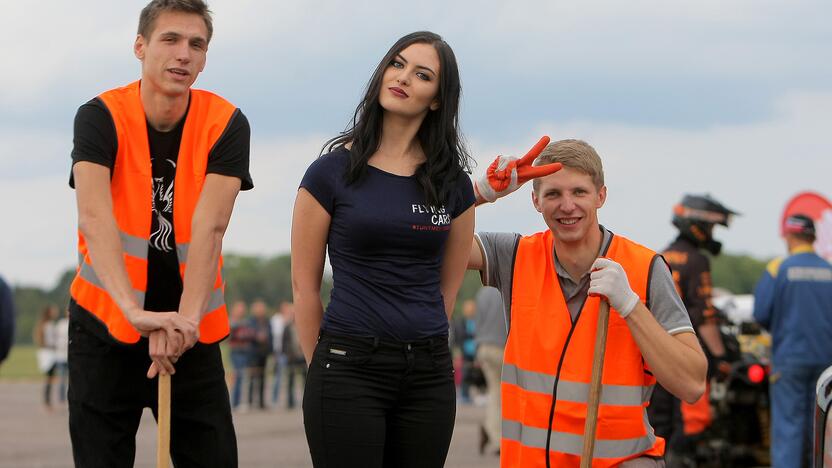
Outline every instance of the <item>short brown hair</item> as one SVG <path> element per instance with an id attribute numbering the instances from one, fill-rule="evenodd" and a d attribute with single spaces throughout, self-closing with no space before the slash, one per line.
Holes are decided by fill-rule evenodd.
<path id="1" fill-rule="evenodd" d="M 801 242 L 812 244 L 816 241 L 816 237 L 814 234 L 794 233 L 787 233 L 786 236 L 789 236 Z"/>
<path id="2" fill-rule="evenodd" d="M 153 0 L 141 10 L 138 28 L 138 34 L 148 39 L 155 26 L 155 22 L 161 13 L 170 11 L 196 14 L 201 16 L 205 23 L 208 34 L 207 41 L 210 42 L 213 33 L 212 14 L 207 5 L 203 0 Z"/>
<path id="3" fill-rule="evenodd" d="M 559 162 L 565 167 L 578 170 L 590 176 L 596 189 L 600 189 L 604 184 L 604 176 L 602 163 L 599 156 L 593 147 L 584 141 L 575 139 L 567 139 L 550 143 L 535 160 L 533 165 L 538 166 L 546 164 Z M 533 179 L 533 188 L 536 192 L 539 188 L 540 183 L 539 179 Z"/>

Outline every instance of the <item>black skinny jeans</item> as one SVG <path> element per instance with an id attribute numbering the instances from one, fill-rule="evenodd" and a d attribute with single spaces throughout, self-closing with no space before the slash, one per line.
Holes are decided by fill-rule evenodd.
<path id="1" fill-rule="evenodd" d="M 120 345 L 111 340 L 106 341 L 70 317 L 69 344 L 69 427 L 76 468 L 125 468 L 134 466 L 136 447 L 135 439 L 144 407 L 150 407 L 156 417 L 158 380 L 147 379 L 146 373 L 151 363 L 148 352 L 148 340 L 143 338 L 136 345 Z M 224 371 L 218 343 L 207 345 L 198 343 L 186 352 L 176 364 L 176 373 L 171 380 L 171 434 L 170 445 L 174 466 L 178 468 L 237 468 L 237 447 Z"/>
<path id="2" fill-rule="evenodd" d="M 452 435 L 456 408 L 452 360 L 446 335 L 410 343 L 371 338 L 346 337 L 321 334 L 309 367 L 303 401 L 304 424 L 314 466 L 318 468 L 436 468 L 444 466 Z"/>

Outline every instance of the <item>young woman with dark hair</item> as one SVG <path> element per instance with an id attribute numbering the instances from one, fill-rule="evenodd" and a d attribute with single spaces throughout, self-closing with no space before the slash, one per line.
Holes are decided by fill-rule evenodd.
<path id="1" fill-rule="evenodd" d="M 458 131 L 458 111 L 461 87 L 454 53 L 439 35 L 419 31 L 399 39 L 381 60 L 353 117 L 351 128 L 325 145 L 330 152 L 314 161 L 302 179 L 294 208 L 292 232 L 292 273 L 297 329 L 309 368 L 303 404 L 305 429 L 315 467 L 443 467 L 454 427 L 455 393 L 447 325 L 463 277 L 473 237 L 475 195 L 467 173 L 471 162 Z M 320 296 L 320 288 L 327 249 L 335 282 L 325 314 Z"/>

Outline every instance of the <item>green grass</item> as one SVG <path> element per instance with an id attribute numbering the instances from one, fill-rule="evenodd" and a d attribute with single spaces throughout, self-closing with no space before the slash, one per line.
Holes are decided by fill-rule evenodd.
<path id="1" fill-rule="evenodd" d="M 40 379 L 42 375 L 37 367 L 36 352 L 37 348 L 33 345 L 16 345 L 11 350 L 10 354 L 7 358 L 0 366 L 0 381 Z M 231 372 L 230 352 L 226 343 L 224 341 L 220 346 L 226 372 Z"/>
<path id="2" fill-rule="evenodd" d="M 36 347 L 32 345 L 16 345 L 11 350 L 10 354 L 4 362 L 0 366 L 0 380 L 25 379 L 38 379 L 42 375 L 37 366 L 36 353 Z"/>

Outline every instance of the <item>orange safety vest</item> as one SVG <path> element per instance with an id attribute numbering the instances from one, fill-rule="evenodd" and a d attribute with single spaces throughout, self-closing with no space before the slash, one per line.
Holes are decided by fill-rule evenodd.
<path id="1" fill-rule="evenodd" d="M 588 297 L 573 324 L 555 269 L 553 235 L 548 231 L 519 239 L 515 258 L 511 304 L 511 326 L 505 350 L 502 377 L 502 416 L 501 467 L 546 467 L 546 440 L 554 394 L 555 402 L 551 426 L 550 459 L 552 467 L 580 466 L 599 305 L 599 297 Z M 611 311 L 610 315 L 593 462 L 594 468 L 614 466 L 624 461 L 646 455 L 661 457 L 664 452 L 665 440 L 656 436 L 649 423 L 646 410 L 655 382 L 627 325 L 617 312 Z M 627 273 L 631 287 L 645 303 L 651 266 L 656 253 L 621 236 L 613 236 L 605 256 L 621 264 Z"/>
<path id="2" fill-rule="evenodd" d="M 111 115 L 117 135 L 117 152 L 110 183 L 114 217 L 119 229 L 125 266 L 139 305 L 143 305 L 147 285 L 148 243 L 151 232 L 152 208 L 152 170 L 145 114 L 140 97 L 140 81 L 108 91 L 99 96 Z M 192 217 L 204 183 L 209 153 L 224 132 L 237 110 L 234 106 L 222 98 L 206 91 L 191 89 L 190 103 L 182 134 L 174 182 L 174 218 L 180 274 L 184 278 L 191 235 Z M 95 272 L 84 236 L 79 232 L 79 265 L 76 276 L 70 288 L 70 294 L 77 304 L 97 317 L 107 328 L 110 335 L 120 342 L 131 344 L 139 341 L 140 335 L 106 290 Z M 215 343 L 229 334 L 229 324 L 223 293 L 224 285 L 221 274 L 222 259 L 219 260 L 214 286 L 207 309 L 200 323 L 200 342 Z"/>
<path id="3" fill-rule="evenodd" d="M 689 436 L 701 433 L 711 425 L 713 421 L 713 417 L 711 410 L 709 395 L 711 388 L 710 383 L 706 381 L 706 390 L 699 400 L 692 404 L 682 401 L 680 407 L 683 423 L 683 431 L 685 435 Z"/>

